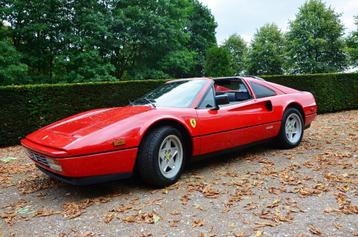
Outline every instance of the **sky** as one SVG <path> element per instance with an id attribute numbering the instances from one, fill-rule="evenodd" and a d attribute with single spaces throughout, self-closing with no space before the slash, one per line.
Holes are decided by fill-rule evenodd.
<path id="1" fill-rule="evenodd" d="M 255 33 L 258 28 L 267 23 L 275 23 L 280 27 L 283 32 L 287 31 L 289 21 L 294 19 L 299 7 L 304 4 L 306 0 L 199 0 L 211 10 L 218 24 L 217 35 L 218 43 L 221 43 L 231 35 L 236 33 L 240 35 L 248 42 L 250 42 L 254 33 Z M 342 14 L 341 20 L 344 25 L 346 34 L 352 31 L 355 29 L 354 16 L 358 15 L 358 0 L 323 0 L 327 5 L 332 7 L 338 13 Z"/>

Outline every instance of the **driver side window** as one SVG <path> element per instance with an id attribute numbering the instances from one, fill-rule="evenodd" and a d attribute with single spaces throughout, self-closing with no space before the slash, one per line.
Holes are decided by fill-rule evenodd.
<path id="1" fill-rule="evenodd" d="M 216 104 L 214 96 L 214 91 L 212 86 L 207 92 L 202 101 L 200 104 L 199 108 L 202 109 L 212 109 L 216 107 Z"/>

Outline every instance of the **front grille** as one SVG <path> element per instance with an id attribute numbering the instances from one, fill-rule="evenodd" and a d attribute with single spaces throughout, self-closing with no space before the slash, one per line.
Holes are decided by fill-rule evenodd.
<path id="1" fill-rule="evenodd" d="M 39 154 L 33 152 L 29 150 L 27 150 L 27 153 L 29 157 L 33 160 L 38 162 L 46 166 L 49 166 L 49 164 L 46 158 L 43 156 Z"/>

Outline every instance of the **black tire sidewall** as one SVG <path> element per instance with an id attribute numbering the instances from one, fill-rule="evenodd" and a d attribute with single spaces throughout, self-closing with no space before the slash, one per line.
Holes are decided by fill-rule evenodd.
<path id="1" fill-rule="evenodd" d="M 280 137 L 281 144 L 283 147 L 284 148 L 293 148 L 297 146 L 301 143 L 303 137 L 304 131 L 304 123 L 301 112 L 295 108 L 288 108 L 284 113 L 284 114 L 281 126 Z M 301 122 L 301 129 L 302 129 L 301 133 L 300 138 L 296 143 L 291 143 L 293 142 L 289 141 L 286 135 L 286 122 L 289 116 L 294 113 L 298 115 L 299 118 Z"/>
<path id="2" fill-rule="evenodd" d="M 184 147 L 184 143 L 181 135 L 179 131 L 173 128 L 170 131 L 169 129 L 164 132 L 162 138 L 155 148 L 154 147 L 154 154 L 157 154 L 157 157 L 153 157 L 153 165 L 157 173 L 157 175 L 161 177 L 161 179 L 167 180 L 170 182 L 175 182 L 180 176 L 182 172 L 185 162 L 185 156 L 186 152 Z M 161 173 L 159 165 L 159 160 L 158 162 L 159 157 L 158 156 L 161 143 L 163 142 L 166 137 L 171 136 L 169 135 L 174 135 L 178 137 L 181 143 L 183 150 L 183 158 L 181 166 L 177 174 L 172 178 L 167 178 Z"/>
<path id="3" fill-rule="evenodd" d="M 185 165 L 187 152 L 184 140 L 182 135 L 176 128 L 169 126 L 164 126 L 152 130 L 146 137 L 145 140 L 140 148 L 139 165 L 139 171 L 144 181 L 158 187 L 162 187 L 170 185 L 174 183 L 179 179 L 181 175 Z M 166 137 L 172 135 L 177 136 L 181 143 L 183 150 L 183 158 L 181 166 L 178 172 L 174 177 L 170 178 L 165 177 L 160 170 L 158 156 L 161 143 L 163 142 Z M 150 154 L 146 156 L 148 157 L 143 157 L 143 154 Z"/>

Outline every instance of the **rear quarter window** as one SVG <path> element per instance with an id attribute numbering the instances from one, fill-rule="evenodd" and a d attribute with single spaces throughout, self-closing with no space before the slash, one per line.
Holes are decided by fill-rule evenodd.
<path id="1" fill-rule="evenodd" d="M 265 86 L 258 83 L 257 83 L 250 81 L 250 85 L 253 91 L 256 96 L 256 98 L 261 98 L 274 96 L 277 94 L 273 90 Z"/>

